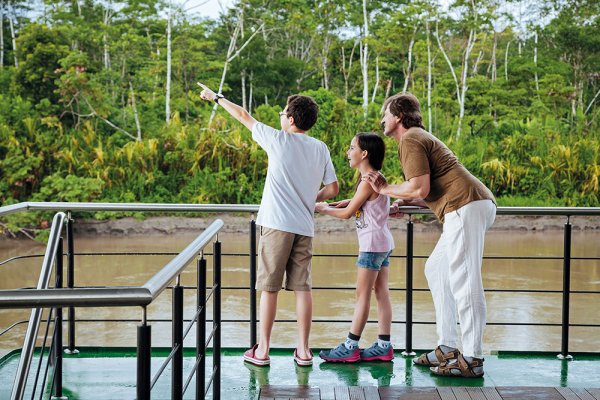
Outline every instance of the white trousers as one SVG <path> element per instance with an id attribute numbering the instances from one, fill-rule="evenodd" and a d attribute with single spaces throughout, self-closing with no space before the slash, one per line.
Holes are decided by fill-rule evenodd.
<path id="1" fill-rule="evenodd" d="M 495 220 L 496 205 L 491 200 L 481 200 L 472 202 L 451 213 L 446 214 L 442 234 L 432 253 L 426 262 L 425 273 L 435 306 L 438 344 L 458 348 L 457 321 L 457 312 L 460 324 L 463 353 L 466 356 L 481 358 L 483 353 L 482 347 L 483 333 L 486 322 L 486 305 L 481 273 L 485 234 Z"/>

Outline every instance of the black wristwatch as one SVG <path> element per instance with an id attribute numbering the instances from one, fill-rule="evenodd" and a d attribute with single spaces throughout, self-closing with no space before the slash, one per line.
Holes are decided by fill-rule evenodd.
<path id="1" fill-rule="evenodd" d="M 215 103 L 219 104 L 219 100 L 225 97 L 221 94 L 216 94 L 216 96 L 214 100 Z"/>

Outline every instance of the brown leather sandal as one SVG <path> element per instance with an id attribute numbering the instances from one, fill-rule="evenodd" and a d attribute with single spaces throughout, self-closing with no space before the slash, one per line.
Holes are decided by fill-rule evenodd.
<path id="1" fill-rule="evenodd" d="M 478 378 L 484 375 L 483 369 L 481 372 L 475 372 L 473 369 L 477 367 L 483 367 L 483 363 L 484 359 L 473 358 L 473 361 L 470 363 L 466 361 L 462 354 L 459 354 L 455 362 L 450 363 L 449 361 L 443 362 L 439 366 L 430 368 L 431 372 L 436 375 L 443 376 L 448 376 L 472 378 Z"/>
<path id="2" fill-rule="evenodd" d="M 440 346 L 437 346 L 434 351 L 436 357 L 438 362 L 430 362 L 428 356 L 427 358 L 428 353 L 423 353 L 417 358 L 412 360 L 415 365 L 426 366 L 431 367 L 438 366 L 442 363 L 452 359 L 456 359 L 459 356 L 460 352 L 458 349 L 445 353 L 442 351 Z"/>

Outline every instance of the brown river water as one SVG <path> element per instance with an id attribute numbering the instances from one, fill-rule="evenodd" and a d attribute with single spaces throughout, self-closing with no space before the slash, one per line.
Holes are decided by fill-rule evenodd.
<path id="1" fill-rule="evenodd" d="M 75 286 L 120 286 L 141 285 L 174 256 L 106 256 L 76 256 Z M 484 261 L 484 285 L 485 289 L 562 290 L 562 260 L 499 260 L 489 259 Z M 488 323 L 561 323 L 562 297 L 560 293 L 528 293 L 487 291 Z M 130 322 L 78 322 L 76 332 L 78 346 L 135 346 L 137 325 L 142 316 L 141 308 L 77 308 L 77 319 L 134 319 Z M 485 256 L 563 257 L 563 234 L 560 230 L 538 231 L 492 231 L 487 235 Z M 561 327 L 488 325 L 485 334 L 485 353 L 500 350 L 559 352 L 561 347 Z M 76 237 L 75 252 L 178 252 L 194 239 L 194 235 L 173 235 L 156 237 Z M 313 258 L 313 286 L 354 287 L 356 278 L 355 257 L 318 257 Z M 350 320 L 353 311 L 354 293 L 352 289 L 314 291 L 314 319 Z M 0 267 L 0 290 L 36 286 L 42 257 L 15 261 Z M 314 243 L 314 254 L 357 254 L 356 234 L 351 232 L 317 233 Z M 571 324 L 600 324 L 600 294 L 571 294 L 570 318 Z M 573 260 L 571 272 L 571 289 L 581 291 L 600 291 L 600 260 Z M 316 348 L 336 346 L 348 332 L 349 322 L 313 323 L 311 345 Z M 223 286 L 249 286 L 248 257 L 224 256 L 223 261 Z M 222 297 L 223 317 L 229 319 L 247 319 L 249 315 L 249 292 L 245 290 L 224 290 Z M 600 327 L 571 327 L 570 332 L 569 351 L 600 351 Z M 572 257 L 600 257 L 600 231 L 573 231 Z M 395 231 L 396 249 L 391 264 L 390 287 L 404 288 L 405 284 L 405 259 L 399 257 L 406 253 L 405 232 Z M 29 241 L 1 240 L 0 245 L 0 260 L 19 255 L 42 254 L 45 246 Z M 246 347 L 249 342 L 249 323 L 224 323 L 223 328 L 223 346 Z M 296 338 L 295 323 L 283 322 L 274 324 L 272 347 L 294 347 Z M 414 292 L 414 321 L 434 321 L 434 312 L 430 294 L 426 291 Z M 436 345 L 435 325 L 418 324 L 413 327 L 413 349 L 428 349 Z M 224 253 L 247 252 L 249 240 L 245 233 L 223 233 L 219 235 Z M 0 336 L 0 356 L 13 349 L 21 347 L 26 325 L 22 324 Z M 415 255 L 428 256 L 438 238 L 439 232 L 415 232 Z M 148 309 L 148 319 L 170 319 L 171 301 L 167 290 Z M 171 333 L 170 323 L 151 321 L 153 346 L 169 346 Z M 294 320 L 294 293 L 281 291 L 277 319 Z M 0 310 L 0 332 L 15 322 L 29 319 L 29 310 Z M 394 321 L 405 321 L 405 291 L 392 291 Z M 414 288 L 427 288 L 423 272 L 425 259 L 419 258 L 414 261 Z M 405 327 L 403 323 L 393 323 L 392 340 L 396 348 L 404 349 Z M 185 315 L 188 319 L 194 314 L 195 290 L 186 290 Z M 368 323 L 361 345 L 367 345 L 377 337 L 376 323 Z M 191 264 L 182 275 L 182 284 L 195 285 L 195 264 Z M 185 342 L 185 346 L 193 346 L 195 342 L 193 328 Z M 376 318 L 375 301 L 373 297 L 371 319 Z"/>

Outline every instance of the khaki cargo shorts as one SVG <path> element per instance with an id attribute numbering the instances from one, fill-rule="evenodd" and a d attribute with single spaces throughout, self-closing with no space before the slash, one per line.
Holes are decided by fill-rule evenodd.
<path id="1" fill-rule="evenodd" d="M 304 291 L 311 290 L 312 237 L 282 231 L 261 226 L 258 253 L 258 271 L 256 285 L 257 290 L 274 292 L 282 289 L 284 273 L 286 277 L 285 290 Z"/>

